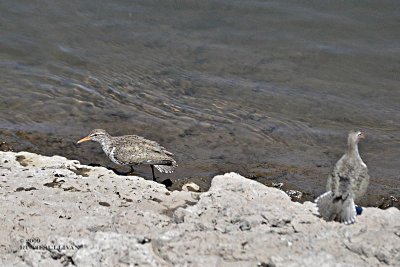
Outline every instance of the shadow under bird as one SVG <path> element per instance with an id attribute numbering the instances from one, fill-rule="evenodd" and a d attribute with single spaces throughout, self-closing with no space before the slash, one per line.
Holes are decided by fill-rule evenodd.
<path id="1" fill-rule="evenodd" d="M 368 168 L 359 155 L 358 146 L 359 141 L 365 138 L 364 132 L 356 131 L 351 131 L 348 136 L 348 142 L 346 152 L 336 164 L 332 172 L 328 178 L 327 187 L 327 192 L 318 197 L 316 201 L 319 212 L 323 219 L 327 221 L 332 221 L 332 220 L 348 224 L 354 223 L 357 213 L 356 207 L 354 201 L 364 195 L 367 189 L 369 182 Z"/>
<path id="2" fill-rule="evenodd" d="M 78 144 L 87 141 L 95 141 L 101 144 L 102 148 L 105 153 L 111 160 L 113 162 L 119 165 L 125 165 L 130 166 L 133 171 L 133 166 L 143 164 L 151 166 L 153 176 L 153 180 L 157 180 L 154 173 L 154 167 L 159 171 L 163 173 L 172 173 L 177 166 L 176 161 L 172 158 L 173 154 L 154 141 L 148 140 L 140 136 L 134 135 L 129 135 L 113 137 L 104 130 L 100 129 L 94 129 L 88 136 L 81 139 L 77 142 Z"/>

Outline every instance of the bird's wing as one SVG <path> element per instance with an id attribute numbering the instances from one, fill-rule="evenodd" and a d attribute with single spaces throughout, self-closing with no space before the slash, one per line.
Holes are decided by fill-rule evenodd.
<path id="1" fill-rule="evenodd" d="M 336 164 L 332 172 L 328 178 L 327 188 L 327 192 L 316 199 L 318 209 L 322 217 L 326 220 L 334 220 L 348 224 L 353 223 L 355 220 L 356 213 L 354 201 L 354 196 L 352 188 L 354 169 L 345 156 L 343 156 Z"/>
<path id="2" fill-rule="evenodd" d="M 174 160 L 165 153 L 162 148 L 155 142 L 143 138 L 139 138 L 133 142 L 132 140 L 124 142 L 120 142 L 115 148 L 114 155 L 115 159 L 126 164 L 150 164 L 154 165 L 158 164 L 161 165 L 166 164 L 170 164 Z"/>
<path id="3" fill-rule="evenodd" d="M 343 176 L 342 171 L 343 173 L 343 167 L 345 159 L 345 156 L 343 156 L 335 165 L 334 169 L 333 169 L 328 178 L 327 184 L 326 189 L 327 187 L 327 191 L 331 191 L 335 194 L 337 194 L 339 187 L 340 180 L 340 176 Z"/>
<path id="4" fill-rule="evenodd" d="M 166 150 L 166 148 L 162 146 L 158 143 L 154 141 L 146 139 L 143 137 L 135 135 L 130 135 L 128 136 L 130 141 L 134 140 L 134 142 L 136 142 L 141 144 L 144 146 L 146 146 L 151 147 L 164 153 L 167 155 L 173 156 L 174 154 Z M 128 142 L 130 142 L 129 141 L 125 141 Z"/>
<path id="5" fill-rule="evenodd" d="M 365 165 L 358 168 L 357 169 L 357 174 L 359 174 L 354 177 L 352 181 L 352 189 L 354 193 L 356 199 L 361 196 L 364 195 L 367 189 L 369 182 L 370 176 L 369 178 L 368 169 Z"/>
<path id="6" fill-rule="evenodd" d="M 328 179 L 326 189 L 328 191 L 337 192 L 337 191 L 339 184 L 339 178 L 338 173 L 335 168 L 330 174 L 328 177 Z"/>
<path id="7" fill-rule="evenodd" d="M 343 197 L 349 194 L 353 194 L 353 187 L 355 180 L 358 175 L 359 171 L 355 166 L 354 168 L 354 163 L 348 160 L 348 158 L 344 155 L 336 164 L 332 172 L 328 178 L 327 191 L 332 191 L 335 197 Z"/>
<path id="8" fill-rule="evenodd" d="M 353 198 L 351 194 L 346 196 L 340 197 L 335 197 L 333 192 L 329 191 L 320 196 L 316 199 L 316 203 L 320 214 L 322 218 L 323 218 L 327 221 L 335 220 L 347 224 L 354 223 L 356 215 L 356 211 L 354 202 Z"/>

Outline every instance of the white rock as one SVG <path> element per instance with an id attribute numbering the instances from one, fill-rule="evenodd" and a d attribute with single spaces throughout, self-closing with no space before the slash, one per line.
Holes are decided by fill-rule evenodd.
<path id="1" fill-rule="evenodd" d="M 45 157 L 30 153 L 0 152 L 0 198 L 2 202 L 0 209 L 1 218 L 0 237 L 0 266 L 66 266 L 70 265 L 85 266 L 183 266 L 377 266 L 385 265 L 400 266 L 400 211 L 395 208 L 384 210 L 366 208 L 355 224 L 349 226 L 333 222 L 326 222 L 318 217 L 315 204 L 307 201 L 303 204 L 292 202 L 287 194 L 275 188 L 270 188 L 234 173 L 214 177 L 209 192 L 200 193 L 169 191 L 163 185 L 134 176 L 119 176 L 104 168 L 86 166 L 62 157 Z M 37 244 L 44 249 L 20 248 L 28 239 L 40 240 Z"/>

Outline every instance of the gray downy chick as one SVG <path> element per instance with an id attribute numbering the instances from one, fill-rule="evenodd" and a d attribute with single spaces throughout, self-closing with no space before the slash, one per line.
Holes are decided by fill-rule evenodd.
<path id="1" fill-rule="evenodd" d="M 153 179 L 155 181 L 154 167 L 159 171 L 163 173 L 172 173 L 177 166 L 176 161 L 172 158 L 173 154 L 157 143 L 155 142 L 136 135 L 129 135 L 114 137 L 109 134 L 104 130 L 100 129 L 94 129 L 88 136 L 83 138 L 77 142 L 78 144 L 87 141 L 95 141 L 101 144 L 103 150 L 110 160 L 119 165 L 126 165 L 130 166 L 142 164 L 150 165 L 152 169 Z"/>
<path id="2" fill-rule="evenodd" d="M 367 189 L 369 182 L 368 168 L 359 155 L 358 146 L 358 142 L 366 137 L 361 131 L 351 131 L 348 136 L 347 151 L 336 164 L 332 172 L 328 178 L 327 187 L 327 192 L 318 197 L 316 201 L 319 212 L 323 219 L 327 221 L 332 221 L 332 220 L 348 224 L 354 223 L 357 213 L 354 201 L 364 195 Z"/>

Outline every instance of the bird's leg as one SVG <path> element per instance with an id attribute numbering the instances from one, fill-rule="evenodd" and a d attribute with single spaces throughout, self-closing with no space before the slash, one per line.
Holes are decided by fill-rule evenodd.
<path id="1" fill-rule="evenodd" d="M 152 170 L 153 180 L 153 181 L 157 181 L 156 180 L 154 169 L 154 165 L 150 165 Z"/>
<path id="2" fill-rule="evenodd" d="M 131 172 L 134 173 L 134 168 L 131 164 L 130 169 L 131 167 Z"/>

